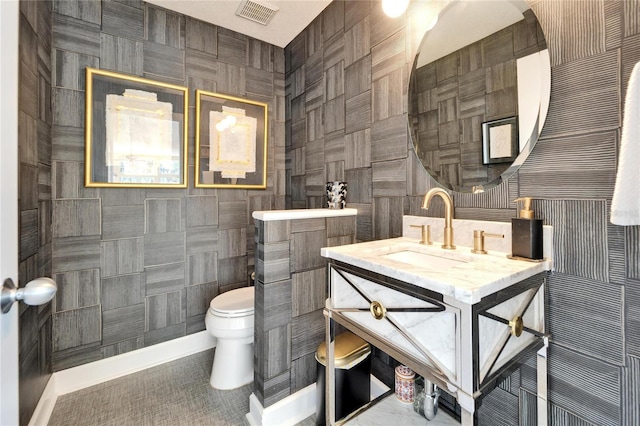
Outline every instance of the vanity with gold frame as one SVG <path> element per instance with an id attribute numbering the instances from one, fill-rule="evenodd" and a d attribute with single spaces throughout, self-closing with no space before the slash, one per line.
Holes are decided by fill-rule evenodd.
<path id="1" fill-rule="evenodd" d="M 551 85 L 550 63 L 543 32 L 527 1 L 480 1 L 434 2 L 440 9 L 414 1 L 407 14 L 407 28 L 412 31 L 421 24 L 412 19 L 436 24 L 427 28 L 415 58 L 408 90 L 408 128 L 417 157 L 431 177 L 447 189 L 459 192 L 483 192 L 498 186 L 514 175 L 533 149 L 541 133 L 549 105 Z M 511 276 L 509 285 L 480 299 L 461 303 L 419 280 L 414 282 L 406 281 L 404 273 L 394 274 L 395 267 L 389 264 L 386 272 L 368 258 L 364 262 L 346 260 L 337 252 L 350 246 L 335 248 L 327 248 L 323 254 L 329 258 L 328 279 L 332 291 L 325 307 L 327 356 L 329 373 L 325 391 L 328 401 L 335 395 L 335 384 L 332 378 L 332 344 L 337 326 L 343 326 L 438 385 L 454 394 L 462 407 L 460 420 L 464 426 L 478 425 L 477 409 L 483 398 L 529 354 L 536 354 L 538 380 L 537 425 L 547 424 L 547 351 L 549 336 L 546 332 L 544 313 L 546 278 L 542 270 L 526 277 Z M 392 305 L 397 316 L 406 312 L 420 316 L 433 315 L 445 318 L 449 324 L 448 341 L 458 345 L 448 354 L 450 362 L 446 364 L 427 343 L 430 327 L 415 333 L 417 321 L 410 321 L 412 326 L 389 327 L 389 333 L 381 331 L 390 307 L 358 291 L 365 287 L 377 295 L 394 293 L 393 302 L 411 297 L 410 306 Z M 518 123 L 517 149 L 513 161 L 495 164 L 483 164 L 482 124 L 505 119 Z M 508 319 L 501 318 L 496 311 L 510 304 L 528 313 Z M 510 330 L 499 335 L 482 334 L 480 323 Z M 368 257 L 369 242 L 352 246 L 354 256 Z M 422 332 L 426 333 L 416 350 L 401 342 L 411 340 Z M 334 424 L 343 424 L 346 420 L 336 421 L 332 404 L 327 404 L 327 418 Z M 506 14 L 513 18 L 509 23 L 494 22 L 494 18 Z M 420 13 L 425 6 L 439 16 L 426 18 Z M 533 319 L 537 327 L 526 327 L 521 318 Z M 437 266 L 436 277 L 444 282 L 447 275 Z M 511 351 L 508 341 L 520 341 L 518 351 Z M 338 286 L 351 292 L 347 298 L 335 290 Z M 481 30 L 474 39 L 463 39 L 475 29 Z M 360 413 L 355 413 L 345 423 L 356 420 Z M 341 306 L 340 296 L 347 305 L 354 300 L 353 306 Z M 483 346 L 482 342 L 492 341 L 500 344 Z M 432 277 L 427 274 L 421 278 L 429 282 Z M 383 240 L 370 243 L 391 244 Z M 522 340 L 523 330 L 529 340 Z M 470 178 L 457 179 L 467 173 Z M 514 95 L 506 98 L 506 91 Z"/>

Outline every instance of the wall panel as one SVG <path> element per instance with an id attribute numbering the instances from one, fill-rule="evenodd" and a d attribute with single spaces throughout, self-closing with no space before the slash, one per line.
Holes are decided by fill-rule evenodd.
<path id="1" fill-rule="evenodd" d="M 273 176 L 284 171 L 284 161 L 274 161 L 274 146 L 284 147 L 284 113 L 278 113 L 278 99 L 284 99 L 284 50 L 243 35 L 141 2 L 87 1 L 53 1 L 48 39 L 53 47 L 51 59 L 54 65 L 46 80 L 53 83 L 51 102 L 53 126 L 49 139 L 49 156 L 55 159 L 48 181 L 42 174 L 43 198 L 52 193 L 53 233 L 47 231 L 53 256 L 49 264 L 63 290 L 54 303 L 56 307 L 53 334 L 58 343 L 53 352 L 54 369 L 59 370 L 204 330 L 204 314 L 211 299 L 220 293 L 247 284 L 253 268 L 253 246 L 247 247 L 249 228 L 253 232 L 253 219 L 247 215 L 256 198 L 261 209 L 270 209 L 284 193 L 283 185 L 275 186 Z M 193 189 L 193 168 L 189 168 L 188 189 L 86 189 L 83 184 L 84 154 L 84 72 L 88 65 L 190 87 L 190 105 L 194 106 L 194 89 L 204 89 L 267 102 L 269 106 L 269 186 L 266 191 Z M 73 329 L 64 325 L 87 316 L 89 311 L 96 327 L 87 341 L 75 337 Z M 24 55 L 35 54 L 39 49 L 26 48 L 37 42 L 28 26 L 24 31 Z M 190 133 L 189 162 L 193 164 L 194 134 Z M 192 133 L 195 109 L 191 109 L 189 128 Z M 25 95 L 31 93 L 29 80 L 24 79 Z M 24 229 L 25 249 L 31 240 Z M 54 191 L 45 187 L 53 181 Z M 44 5 L 49 2 L 23 2 Z"/>

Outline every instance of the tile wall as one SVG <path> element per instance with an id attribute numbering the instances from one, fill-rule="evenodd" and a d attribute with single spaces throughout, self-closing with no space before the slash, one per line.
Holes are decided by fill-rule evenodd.
<path id="1" fill-rule="evenodd" d="M 52 255 L 51 190 L 52 185 L 51 136 L 52 115 L 51 104 L 51 2 L 25 2 L 20 4 L 19 29 L 19 74 L 21 79 L 19 89 L 19 127 L 18 131 L 19 147 L 19 283 L 21 288 L 31 280 L 43 276 L 51 276 L 51 259 Z M 19 333 L 20 337 L 19 358 L 19 392 L 21 424 L 27 424 L 51 375 L 52 308 L 50 303 L 42 306 L 31 307 L 19 302 Z"/>
<path id="2" fill-rule="evenodd" d="M 519 196 L 534 196 L 537 216 L 553 227 L 556 271 L 549 279 L 548 327 L 553 336 L 549 354 L 550 425 L 640 425 L 640 343 L 640 296 L 639 227 L 611 226 L 608 219 L 615 178 L 617 152 L 627 82 L 634 64 L 640 60 L 640 1 L 570 1 L 539 0 L 530 2 L 546 36 L 552 63 L 552 92 L 548 118 L 540 141 L 517 175 L 492 191 L 481 194 L 454 194 L 457 218 L 507 221 L 516 214 L 513 200 Z M 401 214 L 421 215 L 421 196 L 435 184 L 417 161 L 407 134 L 407 91 L 410 69 L 421 36 L 410 16 L 391 20 L 383 15 L 378 1 L 335 1 L 286 48 L 286 149 L 287 207 L 300 208 L 321 206 L 323 181 L 342 180 L 349 182 L 348 206 L 358 208 L 357 240 L 373 240 L 401 235 Z M 478 412 L 481 425 L 535 425 L 535 366 L 533 358 L 488 397 Z M 429 209 L 429 214 L 442 215 L 442 211 Z M 379 365 L 387 361 L 380 355 Z"/>
<path id="3" fill-rule="evenodd" d="M 285 207 L 284 143 L 284 49 L 139 1 L 60 0 L 52 3 L 51 77 L 53 106 L 51 186 L 52 226 L 52 274 L 60 288 L 52 306 L 53 371 L 59 370 L 123 353 L 204 330 L 204 316 L 210 300 L 219 293 L 249 284 L 254 261 L 254 236 L 253 211 Z M 189 187 L 185 189 L 141 189 L 85 188 L 84 183 L 84 135 L 85 69 L 89 66 L 189 87 Z M 267 190 L 194 189 L 194 158 L 195 88 L 266 102 L 269 109 L 268 185 Z"/>
<path id="4" fill-rule="evenodd" d="M 327 296 L 327 260 L 320 255 L 320 248 L 355 243 L 355 216 L 338 217 L 268 221 L 256 220 L 257 263 L 256 268 L 255 356 L 254 392 L 263 406 L 267 407 L 315 382 L 316 378 L 316 366 L 315 353 L 318 346 L 325 338 L 325 320 L 322 312 Z"/>

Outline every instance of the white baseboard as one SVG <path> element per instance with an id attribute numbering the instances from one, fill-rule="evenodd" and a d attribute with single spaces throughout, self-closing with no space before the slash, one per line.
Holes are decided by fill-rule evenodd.
<path id="1" fill-rule="evenodd" d="M 206 331 L 202 331 L 197 333 L 112 357 L 71 368 L 54 373 L 47 384 L 29 424 L 35 426 L 47 424 L 58 396 L 79 390 L 187 356 L 215 347 L 215 338 Z"/>
<path id="2" fill-rule="evenodd" d="M 314 414 L 316 410 L 316 384 L 314 383 L 287 397 L 266 408 L 264 408 L 253 392 L 250 396 L 250 412 L 246 415 L 247 419 L 251 426 L 290 426 L 300 422 L 306 418 Z"/>
<path id="3" fill-rule="evenodd" d="M 215 347 L 215 340 L 206 330 L 197 333 L 133 351 L 120 355 L 60 371 L 55 373 L 56 377 L 56 391 L 59 396 L 82 389 L 136 372 L 211 348 Z"/>
<path id="4" fill-rule="evenodd" d="M 314 383 L 301 390 L 285 398 L 266 408 L 264 408 L 253 392 L 250 396 L 250 412 L 245 416 L 251 426 L 291 426 L 296 424 L 316 413 L 316 384 Z M 374 376 L 371 374 L 371 398 L 374 399 L 390 389 Z"/>
<path id="5" fill-rule="evenodd" d="M 58 396 L 55 390 L 56 385 L 55 384 L 56 381 L 55 372 L 48 382 L 41 396 L 34 412 L 29 422 L 29 426 L 43 426 L 48 424 L 50 418 L 56 403 Z"/>

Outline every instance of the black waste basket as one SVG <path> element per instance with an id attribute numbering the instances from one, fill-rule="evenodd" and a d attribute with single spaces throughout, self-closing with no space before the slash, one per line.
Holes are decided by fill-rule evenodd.
<path id="1" fill-rule="evenodd" d="M 370 345 L 365 341 L 351 332 L 347 331 L 336 336 L 334 349 L 335 367 L 335 406 L 336 420 L 342 419 L 370 401 L 370 386 L 371 352 Z M 326 359 L 326 345 L 323 341 L 316 350 L 317 370 L 317 377 L 316 388 L 317 396 L 316 425 L 325 425 L 325 381 Z"/>

